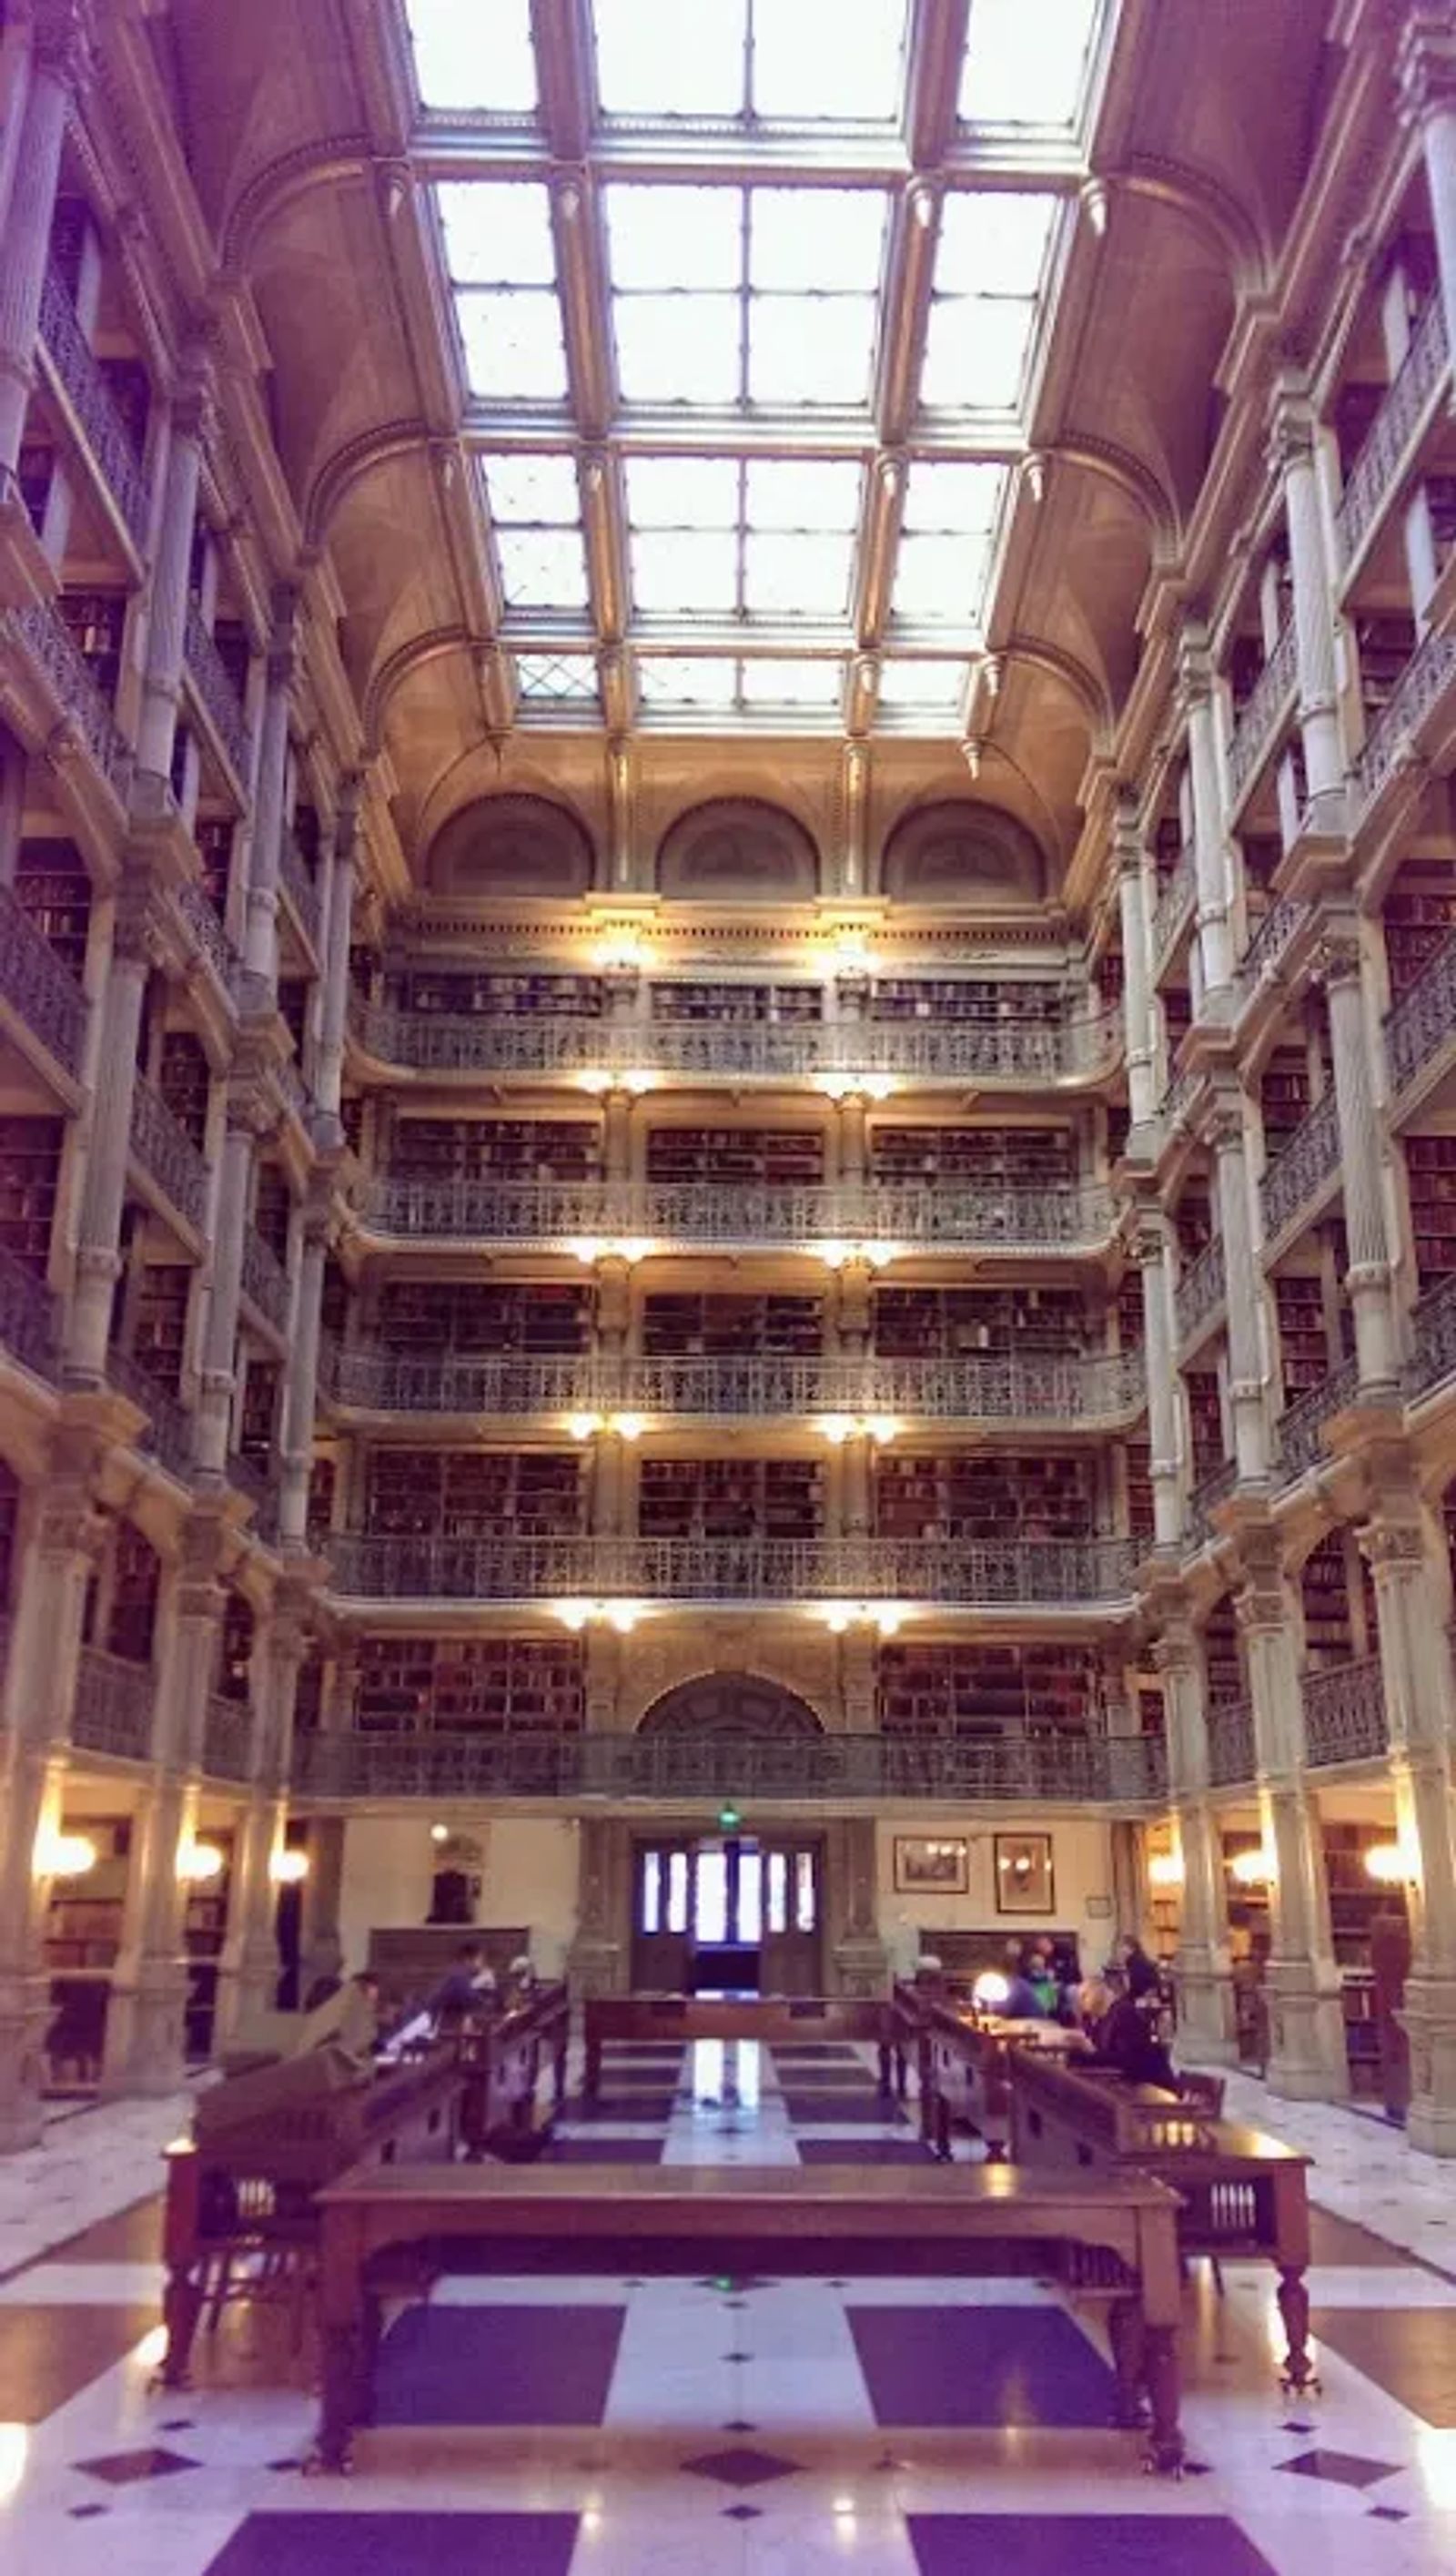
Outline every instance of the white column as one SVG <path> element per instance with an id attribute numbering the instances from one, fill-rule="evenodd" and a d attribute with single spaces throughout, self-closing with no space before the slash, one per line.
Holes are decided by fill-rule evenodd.
<path id="1" fill-rule="evenodd" d="M 1155 1541 L 1159 1548 L 1177 1549 L 1183 1530 L 1183 1501 L 1180 1468 L 1173 1319 L 1169 1277 L 1167 1220 L 1157 1211 L 1140 1212 L 1132 1248 L 1141 1272 L 1144 1317 L 1145 1363 L 1149 1409 L 1150 1471 L 1153 1493 Z"/>
<path id="2" fill-rule="evenodd" d="M 41 0 L 33 31 L 30 77 L 16 150 L 0 270 L 0 478 L 17 467 L 34 374 L 34 350 L 58 184 L 61 150 L 69 105 L 82 70 L 84 47 L 75 0 Z"/>
<path id="3" fill-rule="evenodd" d="M 295 627 L 298 599 L 296 591 L 280 585 L 273 598 L 274 621 L 268 649 L 248 881 L 244 955 L 245 969 L 265 1008 L 277 1000 L 277 916 L 281 837 L 285 822 L 285 797 L 288 765 L 290 695 L 295 666 Z"/>
<path id="4" fill-rule="evenodd" d="M 363 777 L 356 772 L 341 782 L 335 829 L 315 1090 L 319 1126 L 318 1143 L 326 1149 L 343 1143 L 339 1118 L 349 985 L 349 962 L 356 871 L 355 867 L 358 809 Z"/>
<path id="5" fill-rule="evenodd" d="M 1320 800 L 1341 798 L 1345 765 L 1337 708 L 1334 644 L 1335 602 L 1315 464 L 1315 420 L 1302 383 L 1286 378 L 1275 395 L 1270 461 L 1282 475 L 1293 591 L 1300 720 L 1309 801 L 1317 810 Z"/>
<path id="6" fill-rule="evenodd" d="M 304 1212 L 293 1330 L 290 1340 L 283 1413 L 283 1465 L 279 1532 L 285 1547 L 301 1551 L 307 1548 L 307 1514 L 312 1464 L 322 1289 L 328 1241 L 328 1186 Z"/>
<path id="7" fill-rule="evenodd" d="M 1260 1481 L 1268 1475 L 1268 1426 L 1260 1327 L 1260 1283 L 1254 1254 L 1249 1173 L 1242 1098 L 1240 1094 L 1218 1103 L 1210 1136 L 1215 1151 L 1221 1236 L 1224 1254 L 1231 1405 L 1239 1482 Z"/>
<path id="8" fill-rule="evenodd" d="M 213 1232 L 212 1259 L 195 1436 L 197 1465 L 208 1477 L 221 1479 L 225 1474 L 235 1369 L 242 1268 L 255 1146 L 273 1116 L 270 1096 L 263 1081 L 244 1073 L 231 1081 L 227 1101 L 227 1121 Z"/>
<path id="9" fill-rule="evenodd" d="M 205 407 L 204 386 L 194 366 L 189 368 L 172 401 L 169 445 L 157 555 L 152 571 L 146 669 L 137 739 L 137 766 L 166 780 L 170 776 L 183 670 L 191 556 L 196 513 Z"/>
<path id="10" fill-rule="evenodd" d="M 1113 839 L 1117 866 L 1123 973 L 1123 1007 L 1127 1052 L 1130 1122 L 1134 1129 L 1149 1124 L 1156 1114 L 1158 1098 L 1154 1067 L 1150 941 L 1145 899 L 1145 849 L 1135 804 L 1130 797 L 1120 797 Z"/>
<path id="11" fill-rule="evenodd" d="M 103 1384 L 115 1284 L 120 1272 L 119 1239 L 124 1201 L 143 1003 L 157 939 L 152 885 L 144 872 L 127 868 L 116 899 L 113 948 L 105 990 L 95 1097 L 87 1147 L 76 1276 L 67 1336 L 66 1371 L 69 1378 L 91 1385 Z"/>
<path id="12" fill-rule="evenodd" d="M 1340 1140 L 1344 1213 L 1350 1265 L 1345 1283 L 1352 1302 L 1361 1387 L 1394 1387 L 1399 1373 L 1382 1181 L 1382 1148 L 1370 1079 L 1369 1026 L 1365 1009 L 1358 935 L 1336 930 L 1322 941 L 1319 961 L 1327 996 L 1333 1056 L 1335 1097 Z"/>
<path id="13" fill-rule="evenodd" d="M 1179 641 L 1180 698 L 1186 722 L 1197 900 L 1198 947 L 1205 993 L 1212 997 L 1230 985 L 1233 969 L 1230 899 L 1231 876 L 1223 792 L 1215 734 L 1211 668 L 1202 629 L 1188 628 Z"/>
<path id="14" fill-rule="evenodd" d="M 1420 634 L 1426 632 L 1428 607 L 1439 573 L 1439 562 L 1427 483 L 1419 481 L 1402 506 L 1402 534 L 1413 615 Z M 1393 385 L 1409 352 L 1413 335 L 1411 313 L 1413 292 L 1404 259 L 1397 257 L 1387 278 L 1381 300 L 1380 323 L 1387 367 Z"/>
<path id="15" fill-rule="evenodd" d="M 1399 56 L 1400 87 L 1407 114 L 1419 129 L 1437 253 L 1438 277 L 1449 348 L 1456 353 L 1456 32 L 1446 0 L 1418 0 L 1407 9 Z"/>

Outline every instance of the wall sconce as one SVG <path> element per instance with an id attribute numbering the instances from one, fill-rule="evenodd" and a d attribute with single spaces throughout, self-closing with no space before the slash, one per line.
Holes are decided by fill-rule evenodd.
<path id="1" fill-rule="evenodd" d="M 820 1605 L 810 1614 L 818 1616 L 832 1635 L 844 1635 L 854 1626 L 873 1627 L 884 1640 L 896 1635 L 911 1614 L 905 1605 L 895 1603 L 841 1602 Z"/>
<path id="2" fill-rule="evenodd" d="M 206 1885 L 221 1875 L 225 1866 L 225 1854 L 218 1845 L 202 1840 L 186 1842 L 179 1847 L 176 1866 L 178 1878 L 188 1885 Z"/>
<path id="3" fill-rule="evenodd" d="M 568 1416 L 566 1426 L 571 1437 L 578 1442 L 584 1443 L 606 1428 L 606 1417 L 599 1412 L 583 1411 Z"/>
<path id="4" fill-rule="evenodd" d="M 608 1427 L 619 1437 L 630 1444 L 642 1437 L 646 1427 L 645 1416 L 634 1412 L 613 1413 L 608 1419 Z"/>
<path id="5" fill-rule="evenodd" d="M 855 1262 L 876 1269 L 882 1269 L 901 1256 L 901 1248 L 896 1245 L 862 1241 L 845 1242 L 831 1240 L 820 1243 L 814 1248 L 818 1258 L 831 1270 L 838 1270 Z"/>
<path id="6" fill-rule="evenodd" d="M 284 1846 L 277 1849 L 269 1856 L 269 1876 L 274 1883 L 283 1886 L 300 1884 L 308 1875 L 310 1866 L 309 1855 L 305 1850 L 291 1846 Z"/>
<path id="7" fill-rule="evenodd" d="M 33 1874 L 38 1879 L 79 1877 L 88 1873 L 96 1866 L 99 1856 L 98 1846 L 91 1837 L 81 1833 L 42 1829 L 36 1840 L 33 1855 Z"/>
<path id="8" fill-rule="evenodd" d="M 576 1085 L 589 1094 L 599 1097 L 607 1093 L 612 1088 L 614 1076 L 601 1068 L 579 1071 L 575 1077 Z"/>
<path id="9" fill-rule="evenodd" d="M 1185 1874 L 1181 1853 L 1168 1851 L 1151 1854 L 1148 1861 L 1148 1879 L 1150 1887 L 1159 1890 L 1176 1890 L 1183 1886 Z"/>
<path id="10" fill-rule="evenodd" d="M 657 1088 L 660 1078 L 656 1072 L 645 1068 L 638 1068 L 624 1072 L 618 1077 L 619 1087 L 628 1094 L 634 1097 Z"/>
<path id="11" fill-rule="evenodd" d="M 902 1427 L 898 1419 L 883 1415 L 865 1416 L 828 1415 L 818 1418 L 816 1426 L 823 1438 L 835 1447 L 843 1446 L 851 1437 L 867 1438 L 881 1446 L 886 1445 L 897 1436 Z"/>
<path id="12" fill-rule="evenodd" d="M 1418 1882 L 1420 1874 L 1416 1857 L 1403 1843 L 1397 1842 L 1370 1846 L 1364 1853 L 1363 1864 L 1367 1875 L 1375 1882 L 1385 1885 L 1398 1885 Z"/>
<path id="13" fill-rule="evenodd" d="M 608 935 L 599 941 L 592 952 L 593 963 L 604 973 L 640 971 L 646 960 L 646 949 L 641 939 L 627 931 Z"/>
<path id="14" fill-rule="evenodd" d="M 644 1615 L 643 1604 L 627 1599 L 565 1600 L 553 1604 L 553 1615 L 572 1633 L 582 1634 L 589 1625 L 606 1625 L 620 1635 L 629 1635 Z"/>
<path id="15" fill-rule="evenodd" d="M 430 1839 L 433 1845 L 440 1846 L 449 1841 L 451 1831 L 450 1827 L 442 1822 L 436 1821 L 430 1827 Z"/>
<path id="16" fill-rule="evenodd" d="M 1252 1888 L 1268 1885 L 1275 1875 L 1271 1856 L 1262 1845 L 1233 1854 L 1226 1863 L 1228 1875 L 1239 1887 Z"/>

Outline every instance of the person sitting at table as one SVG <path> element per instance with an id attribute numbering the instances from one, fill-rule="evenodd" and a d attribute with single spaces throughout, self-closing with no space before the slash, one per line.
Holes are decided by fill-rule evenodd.
<path id="1" fill-rule="evenodd" d="M 1116 1996 L 1105 1982 L 1091 1981 L 1082 1988 L 1079 2000 L 1082 2018 L 1081 2050 L 1086 2062 L 1118 2073 L 1131 2083 L 1157 2086 L 1176 2093 L 1179 2081 L 1159 2029 L 1155 2010 L 1135 1998 L 1130 1987 Z"/>
<path id="2" fill-rule="evenodd" d="M 1020 1942 L 1013 1941 L 1007 1945 L 1004 1972 L 1008 1987 L 1007 1996 L 997 2007 L 998 2017 L 1008 2020 L 1044 2020 L 1055 2018 L 1055 2003 L 1050 2008 L 1044 2003 Z"/>
<path id="3" fill-rule="evenodd" d="M 493 1971 L 486 1964 L 480 1942 L 468 1942 L 461 1945 L 448 1972 L 429 2000 L 428 2009 L 440 2025 L 453 2028 L 488 2009 L 495 1997 L 496 1983 Z"/>

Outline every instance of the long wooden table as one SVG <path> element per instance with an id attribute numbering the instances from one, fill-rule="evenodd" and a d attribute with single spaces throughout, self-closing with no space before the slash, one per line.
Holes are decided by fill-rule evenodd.
<path id="1" fill-rule="evenodd" d="M 536 1990 L 522 2002 L 477 2025 L 467 2023 L 458 2040 L 464 2085 L 460 2116 L 461 2135 L 470 2158 L 476 2160 L 493 2151 L 504 2153 L 535 2125 L 539 2078 L 544 2065 L 552 2069 L 552 2097 L 548 2119 L 558 2113 L 565 2095 L 570 2026 L 570 1999 L 565 1983 L 557 1981 Z"/>
<path id="2" fill-rule="evenodd" d="M 880 2091 L 890 2093 L 890 2006 L 887 1998 L 746 1996 L 742 1997 L 638 1996 L 588 1998 L 584 2006 L 584 2094 L 591 2099 L 599 2093 L 603 2046 L 606 2041 L 752 2040 L 789 2046 L 795 2041 L 844 2040 L 873 2042 L 878 2052 Z"/>
<path id="3" fill-rule="evenodd" d="M 347 2469 L 355 2429 L 370 2422 L 384 2291 L 405 2276 L 416 2295 L 447 2263 L 452 2246 L 513 2272 L 688 2273 L 766 2268 L 776 2274 L 1043 2274 L 1056 2246 L 1070 2286 L 1109 2295 L 1118 2423 L 1141 2422 L 1144 2389 L 1150 2413 L 1148 2465 L 1176 2473 L 1183 2459 L 1177 2334 L 1180 2300 L 1175 2195 L 1151 2176 L 1026 2174 L 1006 2167 L 859 2168 L 394 2166 L 358 2168 L 321 2193 L 322 2402 L 313 2468 Z"/>
<path id="4" fill-rule="evenodd" d="M 921 2135 L 943 2157 L 950 2157 L 952 2131 L 958 2126 L 984 2141 L 989 2161 L 1001 2160 L 1009 2151 L 1011 2127 L 1011 2066 L 1013 2049 L 1063 2058 L 1075 2047 L 1074 2035 L 1051 2022 L 1011 2022 L 983 2016 L 949 2002 L 932 2002 L 923 2013 L 919 2052 Z"/>
<path id="5" fill-rule="evenodd" d="M 1148 2173 L 1167 2183 L 1179 2196 L 1178 2234 L 1182 2252 L 1219 2258 L 1269 2259 L 1278 2273 L 1278 2301 L 1289 2343 L 1282 2374 L 1285 2388 L 1301 2392 L 1315 2381 L 1308 2348 L 1309 2302 L 1304 2277 L 1311 2257 L 1307 2181 L 1310 2158 L 1260 2130 L 1209 2116 L 1162 2088 L 1130 2084 L 1112 2072 L 1061 2064 L 1044 2055 L 1013 2048 L 1010 2053 L 1011 2153 L 1017 2170 Z"/>

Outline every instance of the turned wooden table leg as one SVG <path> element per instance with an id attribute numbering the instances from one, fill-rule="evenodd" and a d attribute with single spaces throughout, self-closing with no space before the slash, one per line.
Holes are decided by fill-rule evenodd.
<path id="1" fill-rule="evenodd" d="M 191 2351 L 204 2300 L 194 2263 L 170 2266 L 163 2293 L 163 2316 L 167 2338 L 166 2350 L 158 2374 L 159 2384 L 169 2389 L 183 2389 L 189 2385 Z"/>
<path id="2" fill-rule="evenodd" d="M 1176 2327 L 1151 2325 L 1145 2329 L 1144 2371 L 1151 2412 L 1148 2458 L 1149 2469 L 1160 2474 L 1180 2474 L 1186 2449 L 1179 2422 L 1181 2390 Z"/>
<path id="3" fill-rule="evenodd" d="M 309 2466 L 321 2471 L 340 2474 L 348 2472 L 359 2399 L 361 2368 L 361 2335 L 357 2326 L 331 2325 L 324 2329 L 321 2340 L 321 2403 L 315 2450 Z"/>
<path id="4" fill-rule="evenodd" d="M 1143 2394 L 1144 2372 L 1144 2327 L 1140 2303 L 1136 2297 L 1120 2297 L 1112 2302 L 1107 2320 L 1115 2375 L 1114 2422 L 1121 2428 L 1136 2428 L 1146 2420 L 1147 2409 Z"/>
<path id="5" fill-rule="evenodd" d="M 1308 2349 L 1310 2306 L 1303 2269 L 1281 2270 L 1277 2299 L 1288 2342 L 1288 2347 L 1281 2377 L 1281 2385 L 1286 2391 L 1300 2392 L 1319 2385 Z"/>

